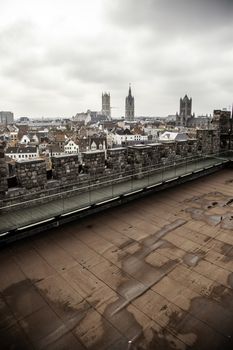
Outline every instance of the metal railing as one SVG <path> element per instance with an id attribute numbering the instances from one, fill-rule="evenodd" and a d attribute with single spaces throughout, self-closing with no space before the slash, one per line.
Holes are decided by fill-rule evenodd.
<path id="1" fill-rule="evenodd" d="M 135 192 L 148 188 L 186 176 L 196 172 L 200 172 L 206 169 L 218 166 L 227 162 L 233 158 L 233 151 L 229 154 L 224 153 L 213 154 L 191 157 L 186 157 L 185 159 L 166 164 L 162 163 L 145 167 L 136 173 L 131 170 L 127 172 L 119 172 L 112 175 L 93 177 L 75 188 L 67 189 L 71 186 L 65 186 L 57 193 L 49 194 L 49 190 L 44 192 L 44 196 L 39 198 L 31 199 L 14 204 L 6 205 L 0 209 L 0 235 L 8 231 L 21 228 L 39 222 L 49 220 L 57 216 L 66 215 L 90 206 L 119 198 L 121 196 L 127 196 Z"/>

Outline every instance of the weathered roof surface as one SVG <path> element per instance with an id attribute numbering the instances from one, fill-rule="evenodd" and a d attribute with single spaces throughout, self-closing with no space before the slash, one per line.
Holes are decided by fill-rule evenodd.
<path id="1" fill-rule="evenodd" d="M 50 151 L 54 152 L 61 153 L 62 151 L 59 145 L 55 144 L 51 144 L 53 145 L 48 145 L 47 147 Z"/>
<path id="2" fill-rule="evenodd" d="M 189 138 L 188 137 L 186 133 L 176 132 L 169 132 L 168 131 L 164 132 L 161 136 L 160 134 L 159 139 L 161 141 L 185 141 Z"/>
<path id="3" fill-rule="evenodd" d="M 101 213 L 14 244 L 0 252 L 1 276 L 0 282 L 1 342 L 2 348 L 30 349 L 34 348 L 51 349 L 162 349 L 233 349 L 233 226 L 232 216 L 233 208 L 233 171 L 228 169 L 207 177 L 202 178 Z"/>
<path id="4" fill-rule="evenodd" d="M 5 152 L 7 154 L 18 153 L 22 154 L 21 153 L 25 154 L 23 153 L 37 153 L 37 147 L 29 146 L 25 147 L 8 147 Z"/>

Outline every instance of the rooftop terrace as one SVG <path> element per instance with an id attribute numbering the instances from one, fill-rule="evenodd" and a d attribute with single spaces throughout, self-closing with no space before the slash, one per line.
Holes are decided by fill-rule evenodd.
<path id="1" fill-rule="evenodd" d="M 226 169 L 206 177 L 142 198 L 119 207 L 114 208 L 18 242 L 1 249 L 0 254 L 1 277 L 0 282 L 0 334 L 2 349 L 106 349 L 110 350 L 143 349 L 233 349 L 233 341 L 233 173 L 231 169 Z"/>

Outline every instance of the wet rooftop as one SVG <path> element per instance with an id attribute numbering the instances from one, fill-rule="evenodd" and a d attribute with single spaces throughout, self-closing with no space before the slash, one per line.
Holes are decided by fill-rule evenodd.
<path id="1" fill-rule="evenodd" d="M 11 245 L 0 250 L 0 336 L 2 349 L 106 349 L 111 350 L 142 349 L 233 349 L 233 170 L 227 169 L 214 174 L 103 212 Z"/>

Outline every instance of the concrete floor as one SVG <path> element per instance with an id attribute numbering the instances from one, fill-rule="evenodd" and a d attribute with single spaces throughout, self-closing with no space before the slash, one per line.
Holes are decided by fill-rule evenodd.
<path id="1" fill-rule="evenodd" d="M 0 251 L 0 329 L 1 349 L 106 349 L 110 350 L 143 349 L 233 349 L 233 170 L 226 169 L 207 177 L 199 179 L 98 214 L 14 244 Z"/>

